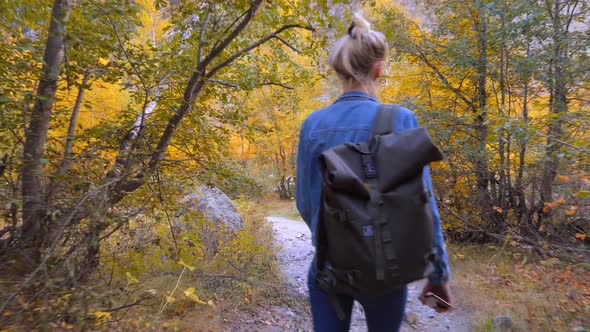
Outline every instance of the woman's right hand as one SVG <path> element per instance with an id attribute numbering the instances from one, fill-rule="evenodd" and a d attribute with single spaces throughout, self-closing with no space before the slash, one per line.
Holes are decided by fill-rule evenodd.
<path id="1" fill-rule="evenodd" d="M 429 306 L 433 307 L 437 312 L 446 312 L 452 308 L 452 299 L 450 289 L 447 283 L 439 285 L 435 285 L 429 282 L 427 282 L 419 298 L 422 303 Z M 437 296 L 440 299 L 436 299 Z"/>

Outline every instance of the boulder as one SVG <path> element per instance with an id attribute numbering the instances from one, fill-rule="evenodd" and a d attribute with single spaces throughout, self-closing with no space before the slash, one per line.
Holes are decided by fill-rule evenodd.
<path id="1" fill-rule="evenodd" d="M 229 197 L 220 190 L 216 188 L 207 186 L 200 186 L 195 192 L 188 194 L 182 198 L 181 203 L 189 209 L 195 209 L 204 213 L 208 219 L 212 221 L 216 224 L 225 224 L 231 232 L 235 231 L 243 227 L 243 220 L 232 201 Z"/>

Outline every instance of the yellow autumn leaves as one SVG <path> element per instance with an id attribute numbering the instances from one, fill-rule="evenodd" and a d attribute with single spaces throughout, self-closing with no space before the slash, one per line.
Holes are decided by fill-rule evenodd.
<path id="1" fill-rule="evenodd" d="M 187 298 L 198 304 L 204 305 L 208 305 L 212 307 L 215 307 L 214 301 L 210 300 L 206 302 L 200 299 L 198 295 L 195 294 L 196 290 L 194 287 L 189 287 L 183 292 L 186 298 Z M 177 299 L 171 294 L 165 296 L 165 300 L 167 304 L 171 304 L 175 302 L 176 302 Z"/>
<path id="2" fill-rule="evenodd" d="M 175 302 L 176 302 L 176 298 L 173 296 L 179 285 L 183 275 L 186 270 L 192 271 L 196 270 L 194 266 L 189 265 L 182 260 L 179 260 L 177 263 L 183 267 L 175 286 L 174 289 L 165 295 L 164 296 L 161 307 L 158 313 L 162 313 L 167 306 Z M 205 302 L 198 297 L 195 293 L 196 291 L 194 287 L 189 287 L 183 292 L 186 298 L 198 304 L 211 306 L 215 308 L 214 302 L 211 300 Z"/>
<path id="3" fill-rule="evenodd" d="M 206 302 L 202 301 L 196 294 L 195 296 L 195 288 L 191 287 L 189 288 L 188 288 L 184 291 L 184 295 L 188 298 L 195 302 L 199 304 L 206 305 L 208 305 L 212 307 L 215 307 L 214 302 L 211 300 L 210 300 Z"/>

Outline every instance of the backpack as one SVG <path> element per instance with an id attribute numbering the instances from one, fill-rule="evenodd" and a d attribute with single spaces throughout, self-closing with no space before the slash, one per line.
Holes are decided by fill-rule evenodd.
<path id="1" fill-rule="evenodd" d="M 380 105 L 378 110 L 369 141 L 356 144 L 348 143 L 336 146 L 321 153 L 319 159 L 322 179 L 321 202 L 317 230 L 314 283 L 334 298 L 333 294 L 368 295 L 377 295 L 425 277 L 432 270 L 431 263 L 435 258 L 432 247 L 432 211 L 422 178 L 424 167 L 434 161 L 442 160 L 442 154 L 432 142 L 425 128 L 420 127 L 392 133 L 399 105 Z"/>

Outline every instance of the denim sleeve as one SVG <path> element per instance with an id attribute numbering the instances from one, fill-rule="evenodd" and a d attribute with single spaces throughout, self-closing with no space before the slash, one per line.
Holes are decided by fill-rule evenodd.
<path id="1" fill-rule="evenodd" d="M 440 284 L 444 283 L 449 279 L 450 273 L 448 256 L 444 241 L 441 222 L 440 214 L 437 207 L 435 198 L 432 187 L 432 182 L 430 174 L 430 168 L 426 166 L 423 172 L 423 179 L 425 187 L 429 194 L 430 198 L 430 204 L 432 209 L 433 221 L 433 248 L 436 253 L 434 269 L 428 277 L 429 281 L 434 284 Z M 407 128 L 412 128 L 420 126 L 414 114 L 410 113 L 406 129 Z"/>
<path id="2" fill-rule="evenodd" d="M 311 162 L 306 139 L 306 123 L 304 120 L 300 133 L 299 138 L 296 169 L 296 206 L 302 218 L 311 229 L 311 211 L 310 188 L 310 174 Z"/>
<path id="3" fill-rule="evenodd" d="M 429 192 L 433 218 L 433 247 L 437 255 L 434 266 L 434 270 L 428 277 L 430 282 L 434 284 L 440 284 L 444 283 L 449 279 L 450 273 L 447 251 L 445 245 L 440 216 L 436 203 L 435 197 L 432 188 L 432 184 L 429 167 L 428 166 L 424 168 L 423 179 L 427 191 Z"/>

